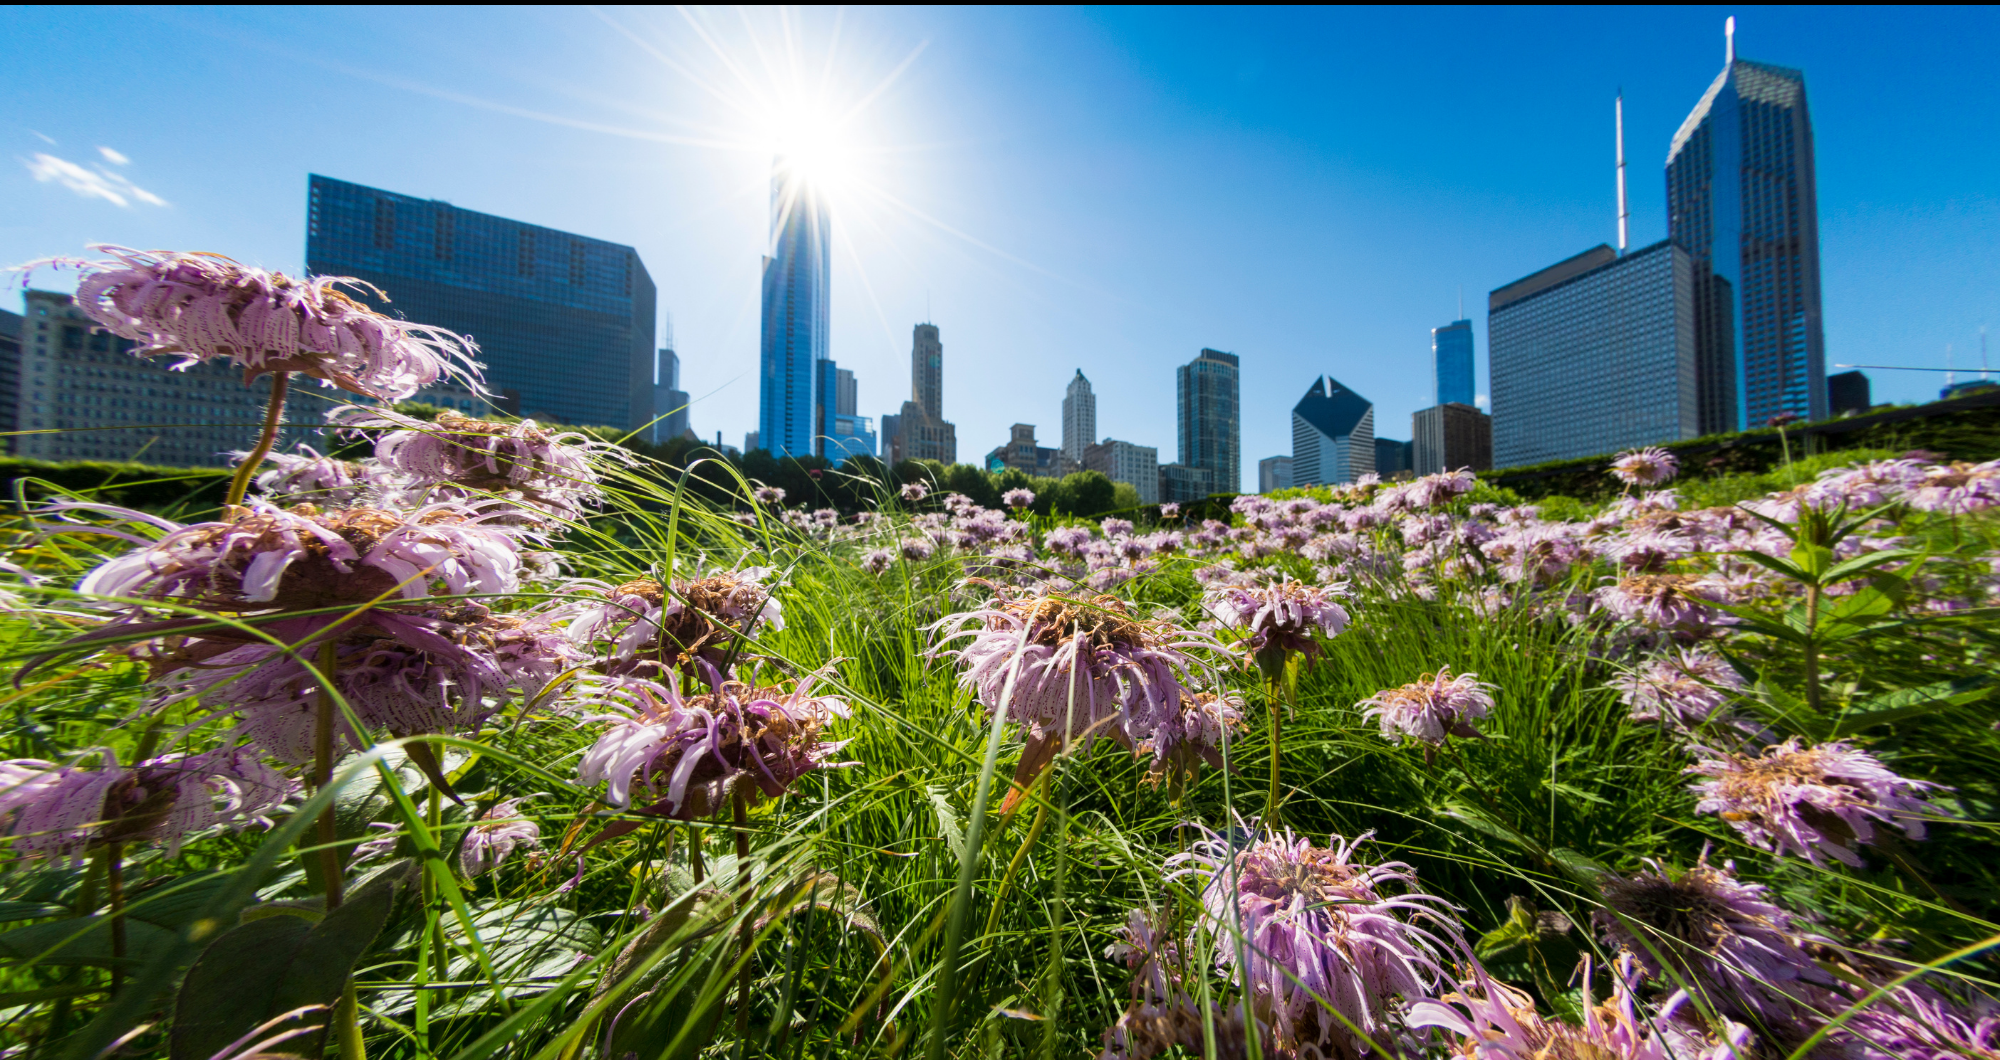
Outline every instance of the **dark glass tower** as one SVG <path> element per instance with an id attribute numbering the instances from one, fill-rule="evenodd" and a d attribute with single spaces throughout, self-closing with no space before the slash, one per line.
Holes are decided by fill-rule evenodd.
<path id="1" fill-rule="evenodd" d="M 634 248 L 315 175 L 310 176 L 306 266 L 310 273 L 352 276 L 378 286 L 391 300 L 369 299 L 377 309 L 411 321 L 443 327 L 471 337 L 479 346 L 488 387 L 505 410 L 540 420 L 639 429 L 653 419 L 656 289 Z"/>
<path id="2" fill-rule="evenodd" d="M 1203 348 L 1197 358 L 1177 369 L 1179 464 L 1198 469 L 1208 478 L 1206 492 L 1233 493 L 1240 489 L 1241 473 L 1240 448 L 1239 378 L 1240 360 L 1236 354 Z"/>
<path id="3" fill-rule="evenodd" d="M 760 370 L 759 446 L 775 455 L 800 457 L 816 452 L 815 435 L 821 419 L 818 408 L 817 363 L 829 357 L 830 303 L 830 222 L 825 200 L 802 172 L 780 157 L 774 164 L 771 191 L 772 251 L 764 260 Z"/>
<path id="4" fill-rule="evenodd" d="M 1701 431 L 1705 433 L 1759 426 L 1785 412 L 1813 420 L 1827 415 L 1813 142 L 1802 71 L 1735 59 L 1730 59 L 1673 138 L 1666 168 L 1670 242 L 1688 252 L 1694 271 L 1694 312 Z"/>
<path id="5" fill-rule="evenodd" d="M 1474 337 L 1470 319 L 1463 319 L 1432 330 L 1436 381 L 1435 405 L 1453 404 L 1475 405 Z"/>

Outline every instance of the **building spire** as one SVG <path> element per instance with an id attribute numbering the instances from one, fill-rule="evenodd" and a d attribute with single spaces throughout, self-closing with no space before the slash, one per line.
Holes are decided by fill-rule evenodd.
<path id="1" fill-rule="evenodd" d="M 1735 61 L 1735 51 L 1734 40 L 1736 24 L 1734 16 L 1730 16 L 1726 19 L 1725 27 L 1726 65 L 1732 65 Z"/>
<path id="2" fill-rule="evenodd" d="M 1627 252 L 1629 217 L 1626 183 L 1626 168 L 1623 136 L 1622 87 L 1615 101 L 1616 176 L 1618 251 L 1621 256 Z"/>

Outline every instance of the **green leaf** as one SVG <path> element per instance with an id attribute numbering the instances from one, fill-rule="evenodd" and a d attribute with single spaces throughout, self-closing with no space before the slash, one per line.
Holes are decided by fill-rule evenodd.
<path id="1" fill-rule="evenodd" d="M 1831 549 L 1823 546 L 1810 544 L 1800 544 L 1791 551 L 1790 556 L 1793 563 L 1805 576 L 1798 580 L 1810 583 L 1822 583 L 1826 573 L 1834 561 Z"/>
<path id="2" fill-rule="evenodd" d="M 82 917 L 72 917 L 14 929 L 0 934 L 0 959 L 34 962 L 38 965 L 89 965 L 108 967 L 114 964 L 109 916 L 93 915 Z M 172 945 L 178 938 L 177 931 L 128 916 L 126 927 L 126 956 L 123 964 L 128 967 L 141 963 Z"/>
<path id="3" fill-rule="evenodd" d="M 1865 554 L 1839 563 L 1825 572 L 1823 579 L 1825 583 L 1830 584 L 1854 578 L 1865 572 L 1889 563 L 1910 559 L 1920 559 L 1926 554 L 1918 550 L 1898 549 L 1890 549 Z"/>
<path id="4" fill-rule="evenodd" d="M 308 1005 L 330 1006 L 337 1000 L 355 965 L 386 923 L 398 892 L 417 878 L 413 862 L 398 871 L 380 874 L 316 924 L 295 916 L 271 916 L 253 920 L 222 935 L 205 950 L 188 973 L 178 997 L 170 1045 L 171 1060 L 207 1060 L 247 1033 L 284 1013 Z M 322 1033 L 291 1040 L 285 1051 L 314 1057 L 320 1053 Z M 325 1023 L 324 1013 L 302 1017 L 305 1022 Z"/>
<path id="5" fill-rule="evenodd" d="M 70 907 L 50 903 L 26 901 L 0 901 L 0 922 L 12 922 L 67 914 L 72 911 Z"/>
<path id="6" fill-rule="evenodd" d="M 571 909 L 535 901 L 501 903 L 475 913 L 471 926 L 483 940 L 500 984 L 499 995 L 508 998 L 530 996 L 547 990 L 575 966 L 581 957 L 597 953 L 604 946 L 601 932 Z M 447 972 L 453 981 L 472 981 L 484 976 L 463 925 L 453 921 L 447 926 L 446 938 L 453 951 Z M 374 995 L 369 1005 L 384 1014 L 397 1015 L 414 1009 L 415 990 L 407 988 L 389 988 Z M 491 1002 L 491 990 L 465 994 L 450 1003 L 433 1005 L 432 1018 L 472 1014 Z"/>
<path id="7" fill-rule="evenodd" d="M 958 817 L 945 795 L 932 786 L 924 788 L 934 806 L 942 835 L 952 851 L 954 860 L 962 860 L 964 856 L 965 841 Z"/>
<path id="8" fill-rule="evenodd" d="M 1996 688 L 1992 677 L 1980 676 L 1956 681 L 1940 682 L 1918 688 L 1897 690 L 1868 699 L 1839 717 L 1830 730 L 1830 739 L 1855 734 L 1877 726 L 1903 721 L 1981 700 L 1991 695 Z"/>
<path id="9" fill-rule="evenodd" d="M 1738 550 L 1729 554 L 1763 566 L 1795 582 L 1804 583 L 1811 581 L 1810 576 L 1799 567 L 1785 561 L 1754 550 Z"/>

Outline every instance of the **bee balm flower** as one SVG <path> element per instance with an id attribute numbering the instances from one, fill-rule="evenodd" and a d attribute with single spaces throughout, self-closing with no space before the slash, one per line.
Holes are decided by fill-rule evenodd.
<path id="1" fill-rule="evenodd" d="M 1621 453 L 1611 466 L 1612 474 L 1626 484 L 1650 487 L 1659 485 L 1674 478 L 1678 471 L 1678 459 L 1670 452 L 1658 446 Z"/>
<path id="2" fill-rule="evenodd" d="M 1379 716 L 1381 735 L 1388 740 L 1400 735 L 1411 737 L 1433 748 L 1443 746 L 1447 736 L 1476 737 L 1480 735 L 1470 722 L 1488 715 L 1494 704 L 1491 693 L 1494 686 L 1477 681 L 1477 674 L 1467 673 L 1453 677 L 1447 667 L 1437 673 L 1424 675 L 1419 681 L 1381 692 L 1357 705 L 1365 707 L 1364 717 Z"/>
<path id="3" fill-rule="evenodd" d="M 1288 654 L 1297 653 L 1310 662 L 1320 651 L 1315 638 L 1336 636 L 1348 626 L 1349 616 L 1326 589 L 1306 583 L 1287 581 L 1263 586 L 1229 586 L 1214 590 L 1205 595 L 1202 606 L 1222 624 L 1245 634 L 1245 652 L 1256 661 L 1268 680 L 1277 680 Z"/>
<path id="4" fill-rule="evenodd" d="M 1893 823 L 1916 840 L 1924 837 L 1923 815 L 1939 815 L 1942 811 L 1919 796 L 1938 785 L 1899 776 L 1870 755 L 1841 740 L 1807 749 L 1795 737 L 1757 757 L 1729 754 L 1700 762 L 1686 771 L 1711 778 L 1696 785 L 1698 811 L 1717 813 L 1755 846 L 1779 853 L 1792 853 L 1820 866 L 1822 852 L 1857 868 L 1863 864 L 1854 846 L 1874 842 L 1876 823 Z"/>

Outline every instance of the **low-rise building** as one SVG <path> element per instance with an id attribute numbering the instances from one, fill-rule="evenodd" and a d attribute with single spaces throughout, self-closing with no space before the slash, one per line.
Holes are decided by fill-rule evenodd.
<path id="1" fill-rule="evenodd" d="M 1085 469 L 1098 471 L 1114 482 L 1124 482 L 1134 486 L 1143 505 L 1160 503 L 1160 468 L 1157 458 L 1158 449 L 1108 438 L 1100 442 L 1085 447 L 1083 465 Z"/>
<path id="2" fill-rule="evenodd" d="M 1416 411 L 1412 417 L 1413 471 L 1419 475 L 1464 469 L 1476 471 L 1490 470 L 1492 466 L 1492 419 L 1473 406 L 1455 402 Z"/>
<path id="3" fill-rule="evenodd" d="M 1287 454 L 1260 459 L 1258 467 L 1259 477 L 1259 493 L 1265 494 L 1292 487 L 1293 471 L 1293 458 Z"/>

